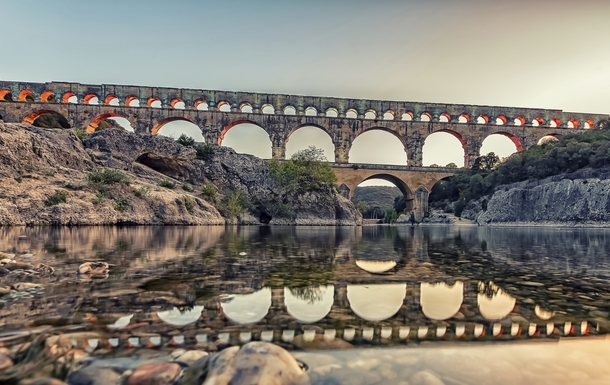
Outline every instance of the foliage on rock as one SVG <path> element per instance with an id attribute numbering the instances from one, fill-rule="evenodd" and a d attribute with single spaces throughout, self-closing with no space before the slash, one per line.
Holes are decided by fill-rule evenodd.
<path id="1" fill-rule="evenodd" d="M 326 186 L 335 186 L 337 179 L 324 154 L 322 149 L 311 146 L 306 149 L 298 152 L 293 155 L 290 160 L 282 162 L 275 160 L 269 161 L 269 170 L 271 175 L 275 182 L 281 186 L 288 194 L 297 194 L 309 191 L 319 190 Z"/>
<path id="2" fill-rule="evenodd" d="M 129 184 L 129 178 L 122 172 L 117 170 L 111 169 L 98 169 L 88 173 L 88 179 L 90 183 L 106 185 L 117 184 L 115 183 Z"/>

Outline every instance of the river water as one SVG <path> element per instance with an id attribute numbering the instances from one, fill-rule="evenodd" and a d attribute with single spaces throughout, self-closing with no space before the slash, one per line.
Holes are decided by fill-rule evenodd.
<path id="1" fill-rule="evenodd" d="M 287 349 L 307 365 L 313 384 L 514 384 L 518 383 L 581 384 L 610 384 L 610 340 L 605 336 L 610 330 L 610 231 L 601 229 L 490 228 L 471 226 L 424 226 L 303 227 L 174 227 L 0 228 L 0 252 L 14 254 L 17 262 L 35 265 L 42 263 L 55 269 L 52 275 L 30 273 L 26 270 L 0 277 L 0 287 L 29 281 L 42 286 L 0 296 L 0 331 L 9 340 L 23 330 L 72 332 L 93 331 L 103 337 L 86 339 L 82 348 L 101 362 L 111 356 L 133 361 L 152 354 L 168 354 L 177 349 L 216 350 L 254 340 L 271 341 Z M 102 260 L 110 264 L 109 275 L 93 279 L 75 274 L 80 263 Z"/>

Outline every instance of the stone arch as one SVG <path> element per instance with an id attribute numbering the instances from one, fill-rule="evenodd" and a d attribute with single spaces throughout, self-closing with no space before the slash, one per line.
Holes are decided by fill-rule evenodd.
<path id="1" fill-rule="evenodd" d="M 270 115 L 275 114 L 275 107 L 271 104 L 267 104 L 269 103 L 262 105 L 260 110 L 262 114 L 266 114 Z"/>
<path id="2" fill-rule="evenodd" d="M 64 103 L 75 103 L 71 101 L 73 99 L 71 98 L 76 98 L 77 96 L 75 93 L 71 92 L 68 92 L 64 93 L 61 99 L 61 102 Z"/>
<path id="3" fill-rule="evenodd" d="M 378 118 L 378 114 L 376 110 L 374 109 L 369 109 L 365 112 L 364 117 L 364 119 L 373 120 L 377 119 Z"/>
<path id="4" fill-rule="evenodd" d="M 70 125 L 66 117 L 62 114 L 57 111 L 51 110 L 38 110 L 33 112 L 32 112 L 26 116 L 24 118 L 22 122 L 24 124 L 33 125 L 34 121 L 41 116 L 47 114 L 54 114 L 59 115 L 64 119 L 68 126 L 63 128 L 70 128 Z"/>
<path id="5" fill-rule="evenodd" d="M 83 102 L 86 104 L 93 104 L 91 103 L 93 99 L 97 99 L 98 100 L 97 104 L 101 103 L 100 102 L 100 99 L 98 95 L 91 93 L 90 94 L 86 94 L 83 99 Z"/>
<path id="6" fill-rule="evenodd" d="M 181 117 L 170 117 L 162 120 L 158 122 L 152 127 L 151 132 L 152 135 L 157 135 L 159 131 L 165 124 L 176 121 L 185 121 L 196 125 L 197 124 L 187 118 Z"/>
<path id="7" fill-rule="evenodd" d="M 500 115 L 496 117 L 495 124 L 498 125 L 505 125 L 508 123 L 508 119 L 507 117 L 503 115 Z"/>
<path id="8" fill-rule="evenodd" d="M 185 109 L 186 105 L 186 104 L 182 99 L 178 98 L 173 98 L 170 102 L 170 107 L 174 109 Z"/>
<path id="9" fill-rule="evenodd" d="M 239 111 L 243 113 L 251 113 L 253 112 L 253 108 L 251 104 L 247 102 L 244 102 L 239 105 Z"/>
<path id="10" fill-rule="evenodd" d="M 523 147 L 520 139 L 516 136 L 515 135 L 505 131 L 495 131 L 497 132 L 493 132 L 489 135 L 492 135 L 497 134 L 502 135 L 508 138 L 512 141 L 516 148 L 518 152 L 519 152 L 523 151 Z"/>
<path id="11" fill-rule="evenodd" d="M 111 103 L 116 100 L 118 104 L 119 103 L 120 105 L 120 102 L 117 96 L 113 94 L 108 94 L 104 99 L 104 105 L 112 105 Z"/>
<path id="12" fill-rule="evenodd" d="M 21 91 L 18 96 L 18 100 L 23 102 L 28 101 L 34 101 L 34 95 L 33 91 L 27 89 Z"/>
<path id="13" fill-rule="evenodd" d="M 0 101 L 12 101 L 13 99 L 12 92 L 11 94 L 10 90 L 5 89 L 1 89 L 0 92 Z"/>
<path id="14" fill-rule="evenodd" d="M 42 93 L 40 97 L 41 102 L 54 102 L 55 100 L 55 93 L 47 90 Z"/>
<path id="15" fill-rule="evenodd" d="M 137 102 L 138 104 L 138 106 L 140 106 L 140 102 L 139 98 L 133 95 L 129 96 L 125 99 L 125 106 L 130 107 L 136 107 L 131 105 L 132 103 Z"/>
<path id="16" fill-rule="evenodd" d="M 584 122 L 584 124 L 583 128 L 586 129 L 591 129 L 595 127 L 595 125 L 594 121 L 589 119 Z"/>
<path id="17" fill-rule="evenodd" d="M 524 126 L 526 124 L 526 120 L 523 116 L 519 116 L 514 119 L 514 125 L 519 126 Z"/>
<path id="18" fill-rule="evenodd" d="M 357 110 L 353 108 L 351 108 L 346 111 L 346 118 L 354 119 L 358 118 L 358 114 L 359 115 Z"/>
<path id="19" fill-rule="evenodd" d="M 146 103 L 147 107 L 154 108 L 161 108 L 163 107 L 162 103 L 160 99 L 156 97 L 150 97 L 147 101 Z"/>
<path id="20" fill-rule="evenodd" d="M 557 128 L 561 126 L 561 122 L 560 119 L 554 118 L 552 120 L 551 118 L 548 122 L 549 127 L 556 128 Z"/>
<path id="21" fill-rule="evenodd" d="M 335 118 L 338 117 L 338 111 L 336 108 L 332 107 L 331 107 L 326 110 L 325 115 L 327 117 L 331 117 Z"/>
<path id="22" fill-rule="evenodd" d="M 543 126 L 544 124 L 544 120 L 540 117 L 536 117 L 531 121 L 532 126 Z"/>
<path id="23" fill-rule="evenodd" d="M 567 122 L 567 128 L 570 128 L 575 129 L 579 128 L 579 121 L 573 118 Z"/>
<path id="24" fill-rule="evenodd" d="M 297 112 L 295 107 L 291 105 L 288 105 L 283 108 L 283 114 L 286 115 L 296 115 Z"/>
<path id="25" fill-rule="evenodd" d="M 425 111 L 420 114 L 419 120 L 423 122 L 432 122 L 433 119 L 432 114 L 426 111 Z"/>
<path id="26" fill-rule="evenodd" d="M 377 130 L 387 132 L 398 138 L 405 148 L 406 148 L 406 141 L 404 137 L 394 130 L 393 130 L 389 128 L 378 126 L 375 126 L 366 128 L 357 131 L 355 136 L 353 139 L 352 143 L 353 145 L 353 141 L 363 134 L 367 132 Z"/>
<path id="27" fill-rule="evenodd" d="M 438 129 L 427 135 L 422 139 L 424 139 L 422 149 L 422 156 L 424 152 L 424 147 L 427 139 L 430 135 L 438 133 L 446 133 L 451 135 L 457 139 L 461 145 L 464 153 L 464 166 L 466 167 L 468 164 L 468 145 L 466 140 L 461 134 L 456 131 L 449 129 Z"/>
<path id="28" fill-rule="evenodd" d="M 308 116 L 317 116 L 318 112 L 317 108 L 313 106 L 309 106 L 305 108 L 305 115 Z"/>
<path id="29" fill-rule="evenodd" d="M 443 112 L 445 113 L 440 114 L 438 121 L 442 123 L 447 123 L 451 122 L 452 117 L 451 116 L 449 113 Z"/>
<path id="30" fill-rule="evenodd" d="M 383 115 L 383 120 L 395 120 L 396 114 L 393 110 L 387 110 Z"/>
<path id="31" fill-rule="evenodd" d="M 489 116 L 484 114 L 482 114 L 478 116 L 476 122 L 478 124 L 488 124 L 490 120 Z"/>
<path id="32" fill-rule="evenodd" d="M 462 113 L 458 118 L 458 123 L 469 123 L 471 122 L 471 118 L 469 114 L 465 113 Z"/>
<path id="33" fill-rule="evenodd" d="M 412 121 L 414 117 L 414 114 L 408 110 L 401 115 L 401 120 L 404 121 Z"/>
<path id="34" fill-rule="evenodd" d="M 104 113 L 93 118 L 90 123 L 87 127 L 86 129 L 86 133 L 92 133 L 96 131 L 98 127 L 99 123 L 109 118 L 117 117 L 124 118 L 124 117 L 118 114 L 114 113 Z"/>
<path id="35" fill-rule="evenodd" d="M 229 102 L 222 100 L 224 101 L 219 101 L 216 105 L 216 109 L 217 111 L 226 112 L 230 112 L 231 110 L 231 105 Z"/>
<path id="36" fill-rule="evenodd" d="M 199 99 L 195 101 L 193 107 L 196 109 L 194 110 L 207 111 L 209 107 L 209 106 L 206 100 Z"/>
<path id="37" fill-rule="evenodd" d="M 274 156 L 274 147 L 284 145 L 283 141 L 278 137 L 273 137 L 271 133 L 264 128 L 260 123 L 247 119 L 239 119 L 224 126 L 217 139 L 217 144 L 220 146 L 229 146 L 233 148 L 238 152 L 251 154 L 264 159 L 270 158 Z M 228 144 L 224 144 L 226 134 L 232 129 L 243 124 L 248 124 L 256 127 L 256 131 L 260 130 L 264 132 L 265 136 L 264 141 L 258 133 L 254 132 L 252 136 L 249 137 L 248 143 L 243 142 L 241 139 L 237 140 L 238 143 L 230 144 L 231 141 L 237 141 L 232 137 Z M 270 154 L 266 153 L 268 149 L 271 153 Z M 264 145 L 270 147 L 260 147 Z"/>

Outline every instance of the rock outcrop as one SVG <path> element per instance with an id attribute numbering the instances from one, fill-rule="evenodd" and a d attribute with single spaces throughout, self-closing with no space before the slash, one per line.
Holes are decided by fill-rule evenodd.
<path id="1" fill-rule="evenodd" d="M 499 187 L 492 195 L 469 203 L 463 212 L 462 217 L 475 220 L 479 225 L 538 225 L 583 227 L 587 226 L 610 227 L 610 173 L 606 170 L 586 170 L 571 174 L 550 177 L 542 180 L 523 182 Z"/>
<path id="2" fill-rule="evenodd" d="M 286 198 L 270 176 L 265 161 L 250 155 L 237 154 L 230 148 L 216 147 L 214 155 L 207 161 L 197 159 L 195 148 L 182 146 L 170 138 L 135 134 L 119 129 L 109 129 L 88 135 L 81 141 L 72 130 L 44 129 L 22 124 L 8 124 L 0 122 L 0 213 L 0 225 L 111 225 L 115 224 L 168 225 L 218 225 L 226 222 L 254 224 L 361 225 L 361 216 L 352 203 L 330 188 Z M 219 209 L 222 198 L 230 195 L 237 190 L 250 199 L 250 207 L 235 218 L 224 218 Z M 92 186 L 88 181 L 89 172 L 98 169 L 115 169 L 127 175 L 130 183 L 115 183 L 110 186 Z M 280 198 L 292 211 L 291 215 L 283 217 L 273 210 L 274 203 Z M 216 202 L 200 193 L 203 185 L 215 185 L 219 196 Z M 66 198 L 50 205 L 49 198 L 58 192 Z M 165 178 L 174 184 L 176 188 L 166 188 L 159 186 Z"/>

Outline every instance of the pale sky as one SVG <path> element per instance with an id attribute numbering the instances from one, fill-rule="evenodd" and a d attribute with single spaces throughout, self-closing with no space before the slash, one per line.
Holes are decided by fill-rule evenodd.
<path id="1" fill-rule="evenodd" d="M 441 0 L 367 1 L 361 0 L 253 1 L 120 1 L 36 0 L 28 1 L 0 0 L 4 34 L 0 41 L 0 79 L 38 82 L 55 81 L 127 84 L 429 102 L 551 108 L 582 112 L 610 113 L 610 1 L 604 0 Z M 396 138 L 378 130 L 358 137 L 350 154 L 351 162 L 406 164 L 406 153 Z M 424 148 L 424 164 L 463 164 L 463 152 L 457 139 L 441 133 L 429 137 Z M 270 155 L 270 142 L 255 126 L 242 125 L 229 131 L 223 144 L 264 157 Z M 297 131 L 288 143 L 288 155 L 311 144 L 324 148 L 329 160 L 334 156 L 329 138 L 318 129 L 308 128 Z M 503 157 L 515 150 L 512 142 L 501 136 L 486 140 L 482 153 L 493 151 Z M 176 122 L 160 131 L 173 136 L 192 127 Z"/>

